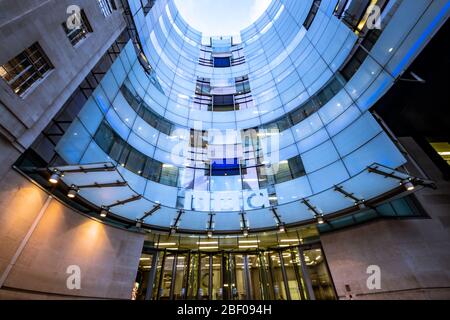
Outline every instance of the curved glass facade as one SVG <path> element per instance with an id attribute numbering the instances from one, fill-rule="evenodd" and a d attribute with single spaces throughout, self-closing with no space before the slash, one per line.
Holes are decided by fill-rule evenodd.
<path id="1" fill-rule="evenodd" d="M 445 1 L 380 1 L 382 29 L 367 28 L 368 16 L 363 14 L 357 21 L 339 18 L 339 12 L 344 2 L 335 0 L 309 1 L 282 0 L 273 2 L 262 17 L 238 36 L 206 38 L 186 24 L 172 1 L 158 0 L 150 11 L 142 9 L 140 0 L 128 0 L 142 45 L 142 52 L 138 52 L 131 40 L 56 147 L 59 155 L 70 165 L 112 162 L 128 185 L 106 189 L 82 189 L 79 195 L 99 207 L 138 194 L 140 199 L 110 209 L 112 213 L 133 221 L 144 216 L 143 223 L 150 227 L 178 229 L 187 232 L 239 232 L 243 230 L 256 231 L 309 223 L 314 219 L 362 209 L 364 204 L 401 189 L 399 183 L 409 180 L 410 176 L 397 171 L 407 162 L 389 135 L 369 110 L 398 78 L 424 45 L 424 35 L 433 32 L 449 4 Z M 393 172 L 399 179 L 386 177 Z M 159 209 L 147 215 L 156 205 Z"/>

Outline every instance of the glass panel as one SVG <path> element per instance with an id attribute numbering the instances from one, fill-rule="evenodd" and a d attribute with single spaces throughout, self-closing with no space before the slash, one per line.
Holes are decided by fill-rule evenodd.
<path id="1" fill-rule="evenodd" d="M 283 277 L 281 263 L 280 258 L 278 252 L 272 252 L 274 251 L 268 253 L 269 258 L 268 256 L 271 271 L 273 279 L 273 283 L 274 299 L 277 300 L 287 300 L 287 296 Z"/>
<path id="2" fill-rule="evenodd" d="M 132 300 L 145 300 L 150 275 L 152 266 L 153 254 L 143 254 L 140 261 L 136 278 L 135 284 L 133 288 L 132 295 Z"/>
<path id="3" fill-rule="evenodd" d="M 309 275 L 311 279 L 313 289 L 316 300 L 333 300 L 336 298 L 334 289 L 330 275 L 329 276 L 328 268 L 325 261 L 323 253 L 321 249 L 314 249 L 310 250 L 305 250 L 304 255 Z"/>
<path id="4" fill-rule="evenodd" d="M 176 261 L 177 265 L 176 266 L 176 274 L 174 288 L 173 298 L 176 300 L 184 300 L 186 297 L 186 281 L 189 261 L 188 260 L 188 254 L 178 254 Z"/>
<path id="5" fill-rule="evenodd" d="M 223 255 L 219 254 L 213 256 L 213 263 L 212 267 L 213 271 L 212 295 L 212 299 L 215 300 L 222 300 L 223 298 L 222 278 L 222 274 L 221 270 L 222 266 L 222 256 Z"/>

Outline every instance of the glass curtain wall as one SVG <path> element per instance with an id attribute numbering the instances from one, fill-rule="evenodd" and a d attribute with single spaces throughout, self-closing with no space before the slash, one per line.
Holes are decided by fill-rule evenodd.
<path id="1" fill-rule="evenodd" d="M 142 300 L 148 299 L 159 300 L 307 300 L 311 299 L 324 300 L 332 300 L 336 298 L 335 291 L 325 258 L 319 245 L 305 246 L 301 245 L 269 250 L 246 251 L 238 252 L 229 251 L 213 252 L 189 251 L 176 251 L 166 250 L 142 255 L 136 280 L 135 299 Z"/>

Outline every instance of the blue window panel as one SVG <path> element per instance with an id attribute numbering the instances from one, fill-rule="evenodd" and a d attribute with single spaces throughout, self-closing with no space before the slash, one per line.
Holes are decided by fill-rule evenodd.
<path id="1" fill-rule="evenodd" d="M 172 226 L 178 214 L 176 209 L 162 207 L 152 215 L 146 218 L 144 221 L 147 224 L 162 227 L 168 228 Z"/>
<path id="2" fill-rule="evenodd" d="M 274 220 L 273 213 L 268 209 L 262 209 L 260 210 L 251 210 L 246 212 L 246 219 L 248 220 L 250 228 L 253 229 L 260 229 L 264 228 L 275 227 L 276 225 L 275 218 Z"/>
<path id="3" fill-rule="evenodd" d="M 172 207 L 170 208 L 175 208 L 177 199 L 178 190 L 177 188 L 164 185 L 148 180 L 147 182 L 146 189 L 144 194 L 145 198 L 146 198 L 154 202 L 158 202 L 165 206 Z"/>
<path id="4" fill-rule="evenodd" d="M 237 212 L 216 212 L 215 217 L 214 215 L 215 230 L 225 231 L 240 230 L 241 222 L 241 217 L 239 213 Z"/>
<path id="5" fill-rule="evenodd" d="M 113 73 L 117 83 L 120 85 L 124 82 L 126 76 L 126 72 L 122 64 L 121 59 L 116 59 L 116 60 L 113 64 L 111 69 Z"/>
<path id="6" fill-rule="evenodd" d="M 124 205 L 115 207 L 113 212 L 131 220 L 134 221 L 141 218 L 145 213 L 149 211 L 153 208 L 154 204 L 144 198 L 140 199 L 140 200 L 128 203 Z"/>
<path id="7" fill-rule="evenodd" d="M 211 175 L 218 178 L 212 178 L 211 183 L 212 191 L 227 190 L 237 190 L 241 189 L 240 180 L 236 181 L 235 176 L 240 175 L 240 166 L 238 158 L 232 158 L 230 159 L 213 159 L 211 162 Z M 233 187 L 235 189 L 229 189 Z"/>
<path id="8" fill-rule="evenodd" d="M 329 136 L 326 130 L 324 129 L 320 129 L 320 130 L 305 139 L 304 139 L 297 143 L 297 146 L 300 153 L 304 153 L 321 144 L 328 140 L 329 140 Z"/>
<path id="9" fill-rule="evenodd" d="M 356 120 L 361 115 L 361 111 L 354 105 L 350 107 L 343 113 L 327 126 L 327 130 L 332 137 L 340 132 Z"/>
<path id="10" fill-rule="evenodd" d="M 127 181 L 128 184 L 131 189 L 138 194 L 144 194 L 145 189 L 146 185 L 147 179 L 144 178 L 132 172 L 127 169 L 120 166 L 118 168 L 119 173 L 123 176 L 124 180 Z"/>
<path id="11" fill-rule="evenodd" d="M 100 124 L 103 119 L 103 115 L 95 101 L 95 97 L 91 96 L 86 103 L 81 111 L 78 115 L 78 117 L 90 134 L 93 136 L 97 130 Z"/>
<path id="12" fill-rule="evenodd" d="M 155 148 L 154 146 L 150 144 L 146 141 L 142 139 L 134 133 L 131 133 L 127 142 L 131 146 L 142 153 L 148 156 L 148 157 L 152 157 L 154 156 Z"/>
<path id="13" fill-rule="evenodd" d="M 113 129 L 122 139 L 127 140 L 129 134 L 131 130 L 127 127 L 114 110 L 114 109 L 111 108 L 108 112 L 105 117 L 107 121 Z"/>
<path id="14" fill-rule="evenodd" d="M 120 55 L 120 58 L 126 74 L 132 69 L 132 66 L 129 59 L 128 58 L 125 50 L 124 49 Z M 129 41 L 129 42 L 130 43 L 132 40 Z"/>
<path id="15" fill-rule="evenodd" d="M 159 131 L 151 126 L 146 122 L 142 119 L 138 117 L 135 122 L 133 129 L 134 132 L 140 137 L 150 144 L 156 146 L 157 144 L 158 139 L 159 135 Z"/>
<path id="16" fill-rule="evenodd" d="M 299 178 L 275 185 L 276 192 L 279 204 L 287 203 L 301 199 L 310 196 L 312 193 L 311 187 L 307 178 L 308 177 L 304 176 Z"/>
<path id="17" fill-rule="evenodd" d="M 256 127 L 262 124 L 259 117 L 255 114 L 255 116 L 251 119 L 244 121 L 239 121 L 237 124 L 237 128 L 240 129 L 246 129 Z"/>
<path id="18" fill-rule="evenodd" d="M 341 183 L 349 178 L 349 176 L 346 169 L 341 161 L 338 161 L 328 166 L 308 175 L 313 191 L 313 193 L 318 193 L 325 190 L 330 188 L 337 184 Z"/>
<path id="19" fill-rule="evenodd" d="M 179 223 L 179 228 L 181 229 L 194 230 L 206 230 L 207 227 L 209 222 L 210 217 L 208 212 L 198 212 L 186 211 L 181 217 Z"/>
<path id="20" fill-rule="evenodd" d="M 175 103 L 170 100 L 169 101 L 167 107 L 168 110 L 171 110 L 171 112 L 177 115 L 180 119 L 189 117 L 189 114 L 190 108 L 184 105 L 179 104 Z M 181 121 L 185 121 L 184 119 Z"/>
<path id="21" fill-rule="evenodd" d="M 322 128 L 323 128 L 323 124 L 317 113 L 315 113 L 309 117 L 293 127 L 292 128 L 293 132 L 296 137 L 297 141 L 304 139 L 311 135 Z"/>
<path id="22" fill-rule="evenodd" d="M 91 142 L 91 136 L 89 133 L 78 119 L 75 119 L 72 123 L 69 128 L 59 142 L 55 149 L 60 156 L 69 164 L 78 164 L 89 143 Z"/>
<path id="23" fill-rule="evenodd" d="M 370 173 L 367 170 L 353 177 L 349 180 L 341 184 L 343 189 L 354 194 L 358 199 L 362 199 L 369 200 L 378 197 L 387 192 L 399 186 L 399 181 L 396 179 L 388 179 L 381 175 Z"/>
<path id="24" fill-rule="evenodd" d="M 284 106 L 286 112 L 289 112 L 295 109 L 299 106 L 303 104 L 305 102 L 310 98 L 309 94 L 305 91 L 303 91 L 303 92 L 296 97 L 296 98 L 289 102 Z"/>
<path id="25" fill-rule="evenodd" d="M 164 117 L 167 121 L 181 125 L 186 126 L 187 126 L 188 119 L 184 117 L 179 115 L 180 114 L 175 114 L 167 110 L 164 116 Z M 182 108 L 185 109 L 187 108 Z M 176 111 L 175 109 L 174 111 Z"/>
<path id="26" fill-rule="evenodd" d="M 314 195 L 309 198 L 308 199 L 313 206 L 314 206 L 324 214 L 329 214 L 337 212 L 345 209 L 354 207 L 355 205 L 353 200 L 345 197 L 345 196 L 338 192 L 334 191 L 334 189 L 330 189 L 323 192 Z"/>
<path id="27" fill-rule="evenodd" d="M 236 116 L 234 111 L 227 111 L 225 112 L 213 112 L 213 122 L 232 122 L 236 121 Z"/>
<path id="28" fill-rule="evenodd" d="M 93 98 L 94 97 L 97 104 L 102 112 L 102 113 L 106 114 L 108 111 L 111 105 L 109 101 L 107 96 L 101 86 L 98 86 L 95 90 L 93 94 Z"/>
<path id="29" fill-rule="evenodd" d="M 98 205 L 99 206 L 115 204 L 119 200 L 127 200 L 137 195 L 128 187 L 109 187 L 107 188 L 96 188 L 80 189 L 80 196 L 90 202 Z M 113 214 L 114 212 L 113 208 L 112 210 Z"/>
<path id="30" fill-rule="evenodd" d="M 391 76 L 384 71 L 383 70 L 380 74 L 376 74 L 376 79 L 364 93 L 360 97 L 357 101 L 357 105 L 363 112 L 367 110 L 373 106 L 390 88 L 394 83 L 394 81 Z"/>
<path id="31" fill-rule="evenodd" d="M 252 107 L 254 108 L 250 108 L 242 110 L 241 110 L 238 112 L 236 112 L 236 117 L 237 121 L 242 121 L 249 120 L 253 118 L 259 114 L 259 113 L 256 107 Z"/>
<path id="32" fill-rule="evenodd" d="M 307 207 L 303 205 L 298 201 L 287 204 L 281 205 L 277 207 L 277 211 L 282 221 L 288 224 L 291 223 L 295 223 L 301 221 L 306 221 L 314 219 L 314 215 L 309 211 Z"/>
<path id="33" fill-rule="evenodd" d="M 295 143 L 293 134 L 291 130 L 287 130 L 280 132 L 279 137 L 280 141 L 279 142 L 279 149 L 283 149 L 284 148 L 292 145 Z"/>
<path id="34" fill-rule="evenodd" d="M 360 97 L 375 79 L 381 70 L 381 66 L 369 56 L 368 56 L 360 67 L 356 73 L 352 78 L 346 85 L 347 92 L 349 92 L 353 99 L 356 100 Z"/>
<path id="35" fill-rule="evenodd" d="M 116 162 L 109 157 L 97 144 L 95 141 L 91 141 L 79 163 L 81 164 L 85 164 L 100 163 L 108 162 L 116 164 Z"/>
<path id="36" fill-rule="evenodd" d="M 323 120 L 324 124 L 328 124 L 345 111 L 353 102 L 350 97 L 345 90 L 341 90 L 340 92 L 325 105 L 318 111 L 322 120 Z"/>
<path id="37" fill-rule="evenodd" d="M 184 162 L 185 158 L 186 157 L 179 157 L 177 156 L 179 155 L 170 153 L 171 152 L 164 151 L 158 148 L 156 148 L 154 156 L 154 159 L 159 161 L 165 164 L 170 164 L 178 166 L 182 166 Z"/>
<path id="38" fill-rule="evenodd" d="M 385 133 L 383 132 L 365 145 L 351 154 L 344 158 L 344 161 L 351 174 L 354 175 L 362 171 L 372 164 L 377 163 L 395 169 L 406 163 L 406 160 Z"/>
<path id="39" fill-rule="evenodd" d="M 335 149 L 332 142 L 330 140 L 301 155 L 305 169 L 307 173 L 313 172 L 330 164 L 336 161 L 339 157 L 339 156 Z"/>
<path id="40" fill-rule="evenodd" d="M 380 133 L 382 129 L 369 112 L 367 112 L 361 117 L 341 132 L 334 137 L 333 140 L 340 155 L 343 157 L 347 155 L 363 145 Z"/>
<path id="41" fill-rule="evenodd" d="M 113 107 L 117 114 L 125 125 L 131 128 L 137 116 L 136 112 L 130 106 L 123 96 L 121 92 L 119 92 L 116 97 L 113 103 Z"/>
<path id="42" fill-rule="evenodd" d="M 101 85 L 108 98 L 110 102 L 114 101 L 115 98 L 119 89 L 118 85 L 112 73 L 112 71 L 108 71 L 104 77 L 101 82 Z"/>
<path id="43" fill-rule="evenodd" d="M 212 112 L 207 112 L 199 110 L 193 109 L 191 109 L 190 112 L 190 116 L 189 116 L 191 120 L 196 120 L 201 121 L 212 122 Z"/>

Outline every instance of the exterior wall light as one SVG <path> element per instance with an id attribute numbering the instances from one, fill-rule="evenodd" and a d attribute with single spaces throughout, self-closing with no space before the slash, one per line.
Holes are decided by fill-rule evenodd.
<path id="1" fill-rule="evenodd" d="M 407 191 L 413 191 L 415 188 L 414 184 L 410 181 L 406 181 L 402 182 L 403 185 Z"/>
<path id="2" fill-rule="evenodd" d="M 67 196 L 72 199 L 76 198 L 77 194 L 78 194 L 79 190 L 75 185 L 72 185 L 69 190 Z"/>
<path id="3" fill-rule="evenodd" d="M 104 207 L 103 206 L 100 212 L 100 217 L 105 218 L 107 217 L 109 212 L 108 208 Z"/>
<path id="4" fill-rule="evenodd" d="M 59 171 L 55 170 L 52 174 L 49 179 L 49 182 L 52 184 L 57 184 L 62 176 L 62 175 Z"/>
<path id="5" fill-rule="evenodd" d="M 317 215 L 316 217 L 318 225 L 319 224 L 324 224 L 325 221 L 324 220 L 322 215 Z"/>
<path id="6" fill-rule="evenodd" d="M 366 209 L 365 200 L 362 200 L 355 202 L 355 206 L 359 206 L 357 207 L 361 210 Z"/>

